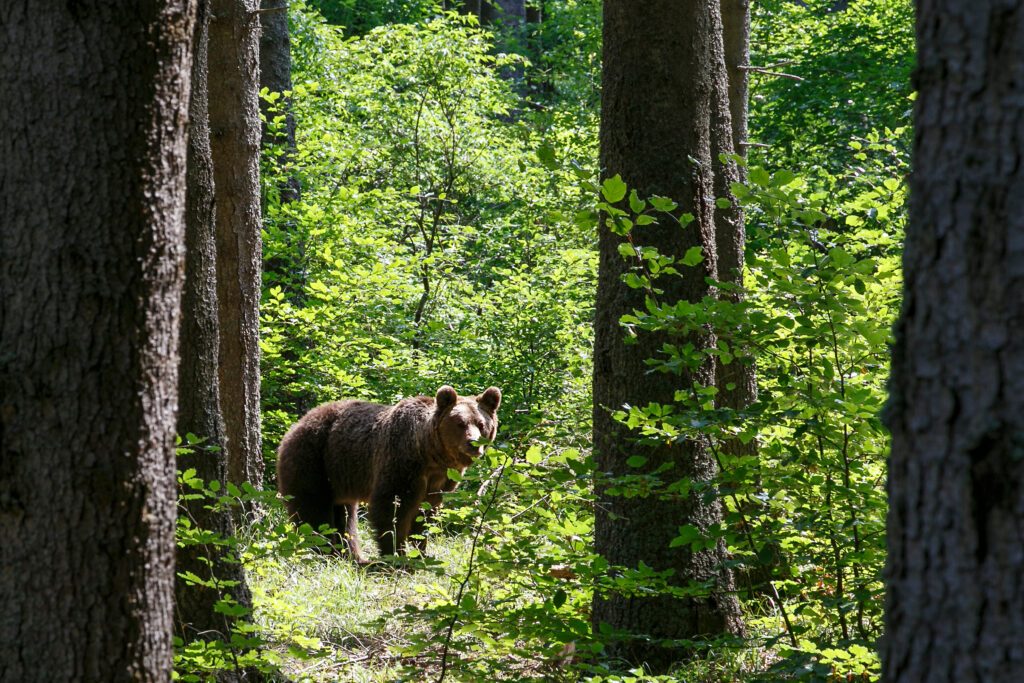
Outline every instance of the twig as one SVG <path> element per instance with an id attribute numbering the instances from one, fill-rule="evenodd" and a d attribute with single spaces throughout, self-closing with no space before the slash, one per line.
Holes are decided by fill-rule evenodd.
<path id="1" fill-rule="evenodd" d="M 762 65 L 755 68 L 774 69 L 785 66 L 789 66 L 795 64 L 797 60 L 783 60 L 774 63 L 766 65 Z M 753 65 L 739 65 L 739 68 L 747 68 Z"/>
<path id="2" fill-rule="evenodd" d="M 805 81 L 803 77 L 798 76 L 781 72 L 773 71 L 768 67 L 764 67 L 749 65 L 741 65 L 736 67 L 743 71 L 758 73 L 764 75 L 790 79 L 797 81 Z"/>
<path id="3" fill-rule="evenodd" d="M 740 520 L 741 530 L 752 554 L 757 556 L 757 550 L 751 527 L 735 492 L 731 492 L 729 496 L 732 500 Z M 798 646 L 794 631 L 787 612 L 773 580 L 768 577 L 765 581 L 775 600 L 791 643 L 794 648 Z M 720 472 L 725 472 L 724 465 L 718 450 L 715 445 L 714 441 L 708 433 L 701 434 L 715 461 Z M 696 386 L 691 386 L 691 395 L 696 398 Z"/>
<path id="4" fill-rule="evenodd" d="M 455 624 L 457 620 L 459 606 L 474 570 L 477 545 L 485 525 L 486 515 L 495 503 L 499 488 L 496 484 L 492 489 L 490 497 L 480 515 L 480 521 L 474 533 L 470 550 L 469 563 L 464 577 L 461 582 L 454 601 L 454 611 L 448 626 L 443 646 L 441 661 L 441 671 L 436 683 L 443 683 L 447 671 L 449 650 Z M 493 479 L 498 484 L 510 460 L 507 456 L 505 460 L 499 469 L 497 474 Z"/>

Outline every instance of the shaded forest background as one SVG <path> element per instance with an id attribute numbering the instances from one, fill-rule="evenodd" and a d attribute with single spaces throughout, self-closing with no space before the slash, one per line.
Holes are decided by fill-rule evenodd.
<path id="1" fill-rule="evenodd" d="M 601 46 L 600 3 L 595 0 L 549 0 L 526 21 L 481 22 L 426 1 L 321 1 L 289 5 L 292 88 L 263 94 L 269 144 L 263 154 L 262 439 L 268 489 L 273 487 L 274 450 L 287 428 L 311 406 L 341 397 L 390 402 L 450 384 L 467 393 L 498 384 L 505 392 L 500 439 L 450 498 L 432 530 L 432 558 L 412 557 L 418 571 L 374 574 L 310 551 L 320 538 L 285 525 L 274 497 L 250 487 L 212 488 L 191 470 L 180 479 L 184 490 L 232 508 L 240 498 L 270 512 L 226 542 L 247 568 L 253 604 L 220 606 L 241 616 L 234 636 L 178 644 L 177 669 L 186 680 L 223 668 L 276 671 L 305 680 L 422 680 L 639 680 L 625 662 L 604 656 L 606 644 L 629 635 L 590 630 L 593 591 L 700 596 L 707 586 L 671 587 L 667 577 L 644 566 L 611 569 L 593 550 L 595 468 L 591 452 L 591 388 L 597 209 L 623 199 L 628 189 L 597 176 Z M 877 678 L 885 538 L 884 456 L 889 443 L 879 420 L 887 374 L 887 346 L 899 299 L 913 52 L 911 5 L 903 0 L 865 0 L 847 5 L 766 1 L 753 6 L 747 181 L 732 190 L 747 214 L 747 300 L 741 304 L 642 311 L 622 322 L 625 336 L 670 326 L 685 335 L 675 315 L 722 331 L 715 352 L 726 363 L 757 363 L 758 401 L 746 411 L 710 410 L 701 397 L 680 397 L 678 406 L 631 406 L 617 416 L 647 439 L 758 440 L 759 457 L 717 453 L 722 475 L 710 485 L 644 472 L 603 482 L 612 495 L 722 494 L 726 520 L 715 528 L 680 527 L 673 547 L 727 543 L 748 630 L 743 638 L 714 636 L 673 644 L 693 662 L 679 665 L 670 680 L 840 680 Z M 649 287 L 659 263 L 638 244 L 640 258 L 622 286 Z M 634 196 L 629 211 L 655 219 L 671 208 Z M 659 363 L 685 362 L 679 351 Z"/>
<path id="2" fill-rule="evenodd" d="M 1024 581 L 1020 572 L 1024 509 L 1024 217 L 1022 195 L 1024 8 L 997 2 L 662 0 L 162 0 L 128 5 L 82 0 L 72 3 L 9 3 L 1 13 L 0 148 L 0 604 L 0 680 L 207 681 L 852 681 L 1024 680 Z M 329 547 L 335 530 L 288 521 L 276 490 L 275 448 L 290 425 L 314 405 L 343 397 L 390 403 L 453 383 L 465 397 L 494 384 L 504 389 L 499 433 L 468 469 L 437 470 L 420 487 L 463 485 L 418 522 L 398 513 L 396 536 L 415 530 L 408 552 L 352 562 Z M 378 491 L 369 510 L 380 528 L 387 505 Z"/>

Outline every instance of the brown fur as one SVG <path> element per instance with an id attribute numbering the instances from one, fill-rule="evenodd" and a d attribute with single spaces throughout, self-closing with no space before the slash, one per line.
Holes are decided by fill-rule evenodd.
<path id="1" fill-rule="evenodd" d="M 340 538 L 357 561 L 363 562 L 357 535 L 357 515 L 359 502 L 369 502 L 369 517 L 382 555 L 401 553 L 409 535 L 422 533 L 427 516 L 440 505 L 443 493 L 453 491 L 457 485 L 447 474 L 449 467 L 463 472 L 484 450 L 471 442 L 493 440 L 497 429 L 497 414 L 502 392 L 493 386 L 477 397 L 459 397 L 449 385 L 440 387 L 435 398 L 423 396 L 403 400 L 393 406 L 351 400 L 324 404 L 310 411 L 289 430 L 278 449 L 278 488 L 294 521 L 308 523 L 315 529 L 324 523 L 339 529 Z M 430 502 L 430 510 L 421 512 L 422 502 Z"/>

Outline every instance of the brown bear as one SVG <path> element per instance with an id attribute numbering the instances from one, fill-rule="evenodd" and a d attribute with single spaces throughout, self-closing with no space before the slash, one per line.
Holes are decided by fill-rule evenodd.
<path id="1" fill-rule="evenodd" d="M 392 406 L 353 400 L 324 404 L 308 412 L 286 434 L 278 450 L 278 490 L 286 499 L 287 510 L 297 523 L 308 523 L 315 529 L 324 523 L 336 528 L 344 545 L 358 562 L 364 563 L 357 536 L 357 514 L 360 501 L 369 503 L 369 517 L 382 555 L 402 553 L 409 534 L 421 534 L 430 513 L 440 505 L 443 493 L 453 491 L 458 484 L 447 476 L 449 467 L 463 472 L 484 450 L 477 442 L 494 440 L 502 391 L 492 386 L 476 397 L 459 397 L 451 386 L 440 386 L 434 398 L 423 396 L 405 399 Z M 424 500 L 430 503 L 429 511 L 420 510 Z"/>

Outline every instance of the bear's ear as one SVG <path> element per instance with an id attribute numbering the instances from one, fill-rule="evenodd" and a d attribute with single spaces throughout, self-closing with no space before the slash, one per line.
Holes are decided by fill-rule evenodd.
<path id="1" fill-rule="evenodd" d="M 451 386 L 443 385 L 438 389 L 435 397 L 436 405 L 436 409 L 438 413 L 444 413 L 450 410 L 456 403 L 458 399 L 457 393 Z"/>
<path id="2" fill-rule="evenodd" d="M 496 413 L 500 405 L 502 396 L 500 388 L 494 387 L 490 387 L 478 397 L 478 404 L 486 411 L 492 414 Z"/>

